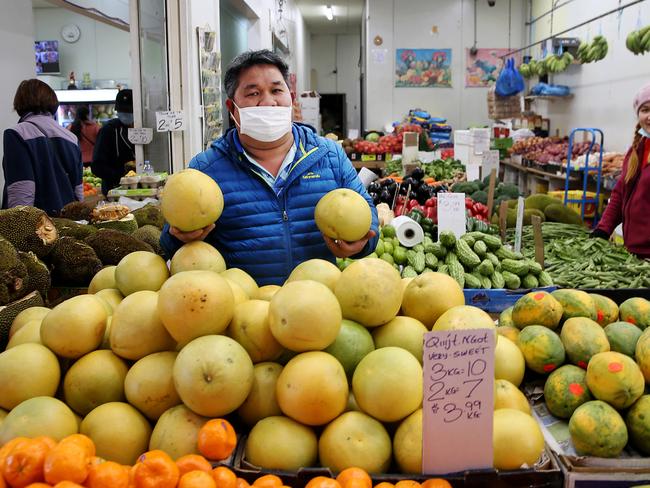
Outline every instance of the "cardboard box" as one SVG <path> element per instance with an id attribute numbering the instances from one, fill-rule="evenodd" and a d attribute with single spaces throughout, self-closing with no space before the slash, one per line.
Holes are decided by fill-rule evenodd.
<path id="1" fill-rule="evenodd" d="M 562 482 L 561 472 L 556 460 L 546 448 L 540 459 L 533 468 L 504 471 L 498 471 L 493 469 L 471 470 L 443 475 L 398 474 L 395 466 L 391 467 L 391 473 L 372 475 L 373 485 L 383 482 L 394 484 L 401 480 L 413 480 L 421 482 L 431 478 L 443 478 L 448 480 L 454 488 L 467 487 L 514 487 L 519 486 L 533 488 L 562 488 Z M 264 469 L 249 463 L 245 458 L 245 438 L 239 442 L 233 469 L 237 475 L 252 484 L 258 477 L 268 474 L 273 474 L 280 477 L 286 485 L 295 488 L 303 488 L 309 480 L 317 476 L 336 477 L 330 469 L 321 467 L 302 468 L 294 472 Z"/>
<path id="2" fill-rule="evenodd" d="M 303 111 L 307 109 L 314 109 L 319 110 L 320 106 L 320 96 L 317 92 L 311 91 L 313 92 L 304 92 L 300 95 L 299 100 L 301 107 Z"/>
<path id="3" fill-rule="evenodd" d="M 645 484 L 650 484 L 650 458 L 644 457 L 633 449 L 628 444 L 619 458 L 603 458 L 577 455 L 571 440 L 568 429 L 568 419 L 560 419 L 552 415 L 546 407 L 543 397 L 543 384 L 526 385 L 524 389 L 527 396 L 533 400 L 532 410 L 533 416 L 540 425 L 547 445 L 555 458 L 563 473 L 565 488 L 584 488 L 588 487 L 619 488 Z"/>

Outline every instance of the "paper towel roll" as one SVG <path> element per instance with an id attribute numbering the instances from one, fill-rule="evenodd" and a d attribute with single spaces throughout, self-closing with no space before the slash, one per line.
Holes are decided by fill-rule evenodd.
<path id="1" fill-rule="evenodd" d="M 421 226 L 410 217 L 402 215 L 393 219 L 390 224 L 395 228 L 397 237 L 401 245 L 408 247 L 412 247 L 422 242 L 424 238 L 424 232 Z"/>

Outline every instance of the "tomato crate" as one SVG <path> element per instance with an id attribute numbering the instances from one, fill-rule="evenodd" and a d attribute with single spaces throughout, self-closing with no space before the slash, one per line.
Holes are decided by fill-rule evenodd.
<path id="1" fill-rule="evenodd" d="M 465 301 L 467 305 L 471 305 L 481 309 L 489 313 L 499 313 L 509 307 L 514 305 L 519 298 L 528 293 L 534 291 L 542 291 L 551 292 L 557 289 L 557 285 L 532 289 L 521 289 L 517 290 L 501 289 L 464 289 Z"/>
<path id="2" fill-rule="evenodd" d="M 540 459 L 533 468 L 504 471 L 500 471 L 492 469 L 478 470 L 470 470 L 442 475 L 404 474 L 372 474 L 373 485 L 383 482 L 388 482 L 394 484 L 402 480 L 413 480 L 421 482 L 431 478 L 444 478 L 455 488 L 475 487 L 508 488 L 512 487 L 547 488 L 561 488 L 563 483 L 562 474 L 557 462 L 548 449 L 545 449 Z M 273 474 L 280 477 L 286 486 L 294 488 L 303 488 L 313 478 L 317 476 L 335 477 L 334 473 L 328 468 L 319 467 L 307 468 L 302 468 L 297 471 L 288 471 L 264 469 L 252 464 L 245 459 L 245 448 L 246 436 L 242 436 L 235 458 L 233 469 L 237 475 L 252 484 L 258 477 L 269 474 Z M 396 470 L 394 465 L 391 470 Z"/>

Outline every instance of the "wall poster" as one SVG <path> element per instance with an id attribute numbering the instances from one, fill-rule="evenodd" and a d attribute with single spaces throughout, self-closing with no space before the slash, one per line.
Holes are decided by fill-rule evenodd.
<path id="1" fill-rule="evenodd" d="M 451 73 L 452 49 L 396 49 L 396 70 L 395 87 L 451 87 L 452 76 Z"/>
<path id="2" fill-rule="evenodd" d="M 207 149 L 214 140 L 221 136 L 223 127 L 221 101 L 221 66 L 220 62 L 221 58 L 220 53 L 216 49 L 216 40 L 217 32 L 204 28 L 198 27 L 197 32 L 198 36 L 201 103 L 203 110 L 203 146 Z"/>
<path id="3" fill-rule="evenodd" d="M 478 48 L 476 54 L 472 54 L 469 48 L 466 49 L 465 78 L 465 87 L 488 87 L 495 83 L 498 76 L 504 63 L 504 58 L 500 57 L 509 53 L 512 49 L 502 48 Z M 515 65 L 518 66 L 521 62 L 521 52 L 510 56 L 515 58 Z"/>

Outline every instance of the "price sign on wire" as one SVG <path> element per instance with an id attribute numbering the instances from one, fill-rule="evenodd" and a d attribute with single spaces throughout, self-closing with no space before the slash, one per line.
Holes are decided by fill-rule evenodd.
<path id="1" fill-rule="evenodd" d="M 523 223 L 524 214 L 525 202 L 523 197 L 519 197 L 517 205 L 517 211 L 515 233 L 514 252 L 521 252 L 522 237 Z"/>
<path id="2" fill-rule="evenodd" d="M 181 131 L 185 130 L 185 120 L 183 111 L 161 111 L 156 113 L 156 128 L 157 132 Z"/>
<path id="3" fill-rule="evenodd" d="M 153 130 L 150 128 L 128 128 L 128 137 L 129 141 L 133 144 L 138 144 L 142 145 L 151 143 L 153 136 Z"/>
<path id="4" fill-rule="evenodd" d="M 465 193 L 438 193 L 438 205 L 437 209 L 438 217 L 438 226 L 439 232 L 450 230 L 459 238 L 466 233 L 466 218 L 465 197 Z"/>
<path id="5" fill-rule="evenodd" d="M 493 464 L 493 446 L 492 442 L 494 397 L 494 351 L 496 339 L 494 329 L 467 329 L 447 331 L 433 331 L 425 334 L 423 370 L 424 376 L 423 427 L 423 474 L 443 474 L 471 469 L 491 468 Z"/>
<path id="6" fill-rule="evenodd" d="M 500 155 L 498 150 L 487 150 L 482 155 L 482 177 L 484 178 L 489 175 L 494 168 L 498 176 L 499 171 L 500 159 Z"/>

